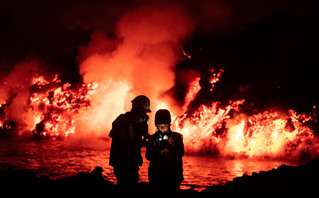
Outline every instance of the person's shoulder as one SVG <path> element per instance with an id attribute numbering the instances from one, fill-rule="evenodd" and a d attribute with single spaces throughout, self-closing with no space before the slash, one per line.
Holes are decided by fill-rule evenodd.
<path id="1" fill-rule="evenodd" d="M 113 125 L 115 123 L 121 123 L 126 122 L 128 118 L 127 117 L 127 113 L 123 114 L 121 114 L 113 121 Z"/>
<path id="2" fill-rule="evenodd" d="M 179 138 L 183 139 L 183 135 L 182 134 L 178 132 L 172 132 L 174 131 L 171 132 L 173 137 Z"/>
<path id="3" fill-rule="evenodd" d="M 156 141 L 157 137 L 156 139 L 156 133 L 155 133 L 151 135 L 150 135 L 148 139 L 149 142 L 153 142 Z"/>
<path id="4" fill-rule="evenodd" d="M 157 135 L 158 137 L 158 132 L 153 133 L 155 134 L 150 135 L 150 138 L 156 138 Z"/>

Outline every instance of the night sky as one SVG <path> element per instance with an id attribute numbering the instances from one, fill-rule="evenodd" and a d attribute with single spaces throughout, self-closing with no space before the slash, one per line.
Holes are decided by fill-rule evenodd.
<path id="1" fill-rule="evenodd" d="M 319 31 L 317 27 L 319 19 L 319 7 L 317 1 L 308 1 L 244 0 L 240 1 L 232 0 L 199 1 L 183 0 L 177 2 L 183 6 L 194 20 L 195 26 L 194 31 L 180 41 L 182 49 L 193 58 L 189 59 L 181 54 L 181 58 L 175 69 L 176 73 L 188 69 L 204 71 L 208 68 L 221 67 L 225 70 L 222 79 L 216 87 L 212 99 L 225 102 L 231 99 L 237 99 L 246 98 L 247 111 L 255 109 L 279 108 L 288 109 L 293 108 L 299 112 L 307 112 L 312 111 L 314 105 L 319 105 L 319 96 L 318 89 L 319 81 L 317 68 L 319 64 Z M 79 51 L 90 42 L 93 32 L 99 31 L 111 38 L 116 36 L 116 24 L 123 14 L 143 5 L 152 2 L 147 0 L 134 1 L 116 0 L 109 1 L 95 0 L 89 1 L 67 0 L 61 1 L 19 0 L 5 1 L 0 2 L 0 62 L 1 72 L 0 77 L 7 75 L 17 62 L 32 58 L 38 60 L 50 70 L 61 73 L 61 78 L 72 83 L 76 83 L 82 80 L 79 74 Z M 182 101 L 185 94 L 185 86 L 181 81 L 181 75 L 176 75 L 175 86 L 171 89 L 178 101 Z"/>

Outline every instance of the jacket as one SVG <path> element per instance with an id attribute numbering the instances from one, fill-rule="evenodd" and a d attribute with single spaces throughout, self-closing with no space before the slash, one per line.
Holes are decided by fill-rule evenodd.
<path id="1" fill-rule="evenodd" d="M 164 134 L 168 135 L 168 140 L 162 140 L 161 137 L 162 133 L 158 131 L 150 137 L 149 144 L 146 151 L 146 157 L 150 162 L 148 173 L 150 182 L 172 182 L 180 183 L 183 179 L 183 165 L 182 158 L 184 154 L 184 150 L 183 137 L 180 133 L 170 131 Z"/>
<path id="2" fill-rule="evenodd" d="M 128 168 L 137 167 L 142 165 L 143 161 L 141 154 L 141 147 L 145 144 L 142 139 L 142 136 L 147 137 L 148 135 L 148 126 L 146 121 L 139 123 L 134 123 L 131 118 L 130 113 L 131 112 L 127 112 L 127 113 L 119 115 L 112 123 L 112 128 L 109 135 L 112 139 L 110 154 L 109 164 L 114 167 L 114 166 Z"/>

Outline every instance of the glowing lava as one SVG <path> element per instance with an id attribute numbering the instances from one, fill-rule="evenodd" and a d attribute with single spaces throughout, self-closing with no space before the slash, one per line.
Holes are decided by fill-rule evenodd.
<path id="1" fill-rule="evenodd" d="M 241 114 L 235 116 L 234 118 L 227 121 L 226 127 L 228 131 L 227 136 L 227 142 L 226 142 L 223 154 L 226 155 L 242 155 L 252 157 L 263 157 L 284 158 L 289 157 L 293 158 L 298 157 L 304 152 L 313 153 L 311 149 L 315 144 L 314 132 L 303 124 L 312 118 L 304 114 L 297 115 L 297 113 L 291 110 L 286 114 L 270 111 L 265 111 L 261 113 L 250 116 L 248 116 Z"/>
<path id="2" fill-rule="evenodd" d="M 198 97 L 201 89 L 199 77 L 190 83 L 189 90 L 185 98 L 182 114 L 177 114 L 171 110 L 173 119 L 172 129 L 183 133 L 186 152 L 190 154 L 212 154 L 216 156 L 233 157 L 266 158 L 296 159 L 304 155 L 317 156 L 319 145 L 312 129 L 307 126 L 307 122 L 314 121 L 312 117 L 306 114 L 297 114 L 293 109 L 286 112 L 280 112 L 271 110 L 249 115 L 241 113 L 241 109 L 246 100 L 229 101 L 228 105 L 224 106 L 218 101 L 214 101 L 209 104 L 202 104 L 190 110 L 191 103 Z M 1 114 L 0 130 L 8 134 L 20 133 L 22 129 L 32 132 L 37 137 L 65 137 L 80 134 L 90 134 L 94 131 L 105 131 L 101 135 L 106 134 L 111 125 L 112 120 L 119 114 L 124 112 L 124 104 L 131 86 L 127 84 L 110 80 L 103 84 L 93 82 L 74 85 L 67 83 L 63 84 L 57 75 L 47 77 L 36 73 L 32 79 L 29 88 L 30 92 L 28 102 L 24 112 L 32 121 L 27 125 L 15 122 L 6 118 L 5 114 Z M 213 92 L 214 88 L 221 77 L 223 69 L 210 69 L 208 79 L 212 86 L 208 91 Z M 161 108 L 171 109 L 171 104 L 154 98 L 155 111 Z M 1 108 L 10 105 L 10 101 L 3 101 Z"/>
<path id="3" fill-rule="evenodd" d="M 247 115 L 240 112 L 245 99 L 235 101 L 230 101 L 226 107 L 222 107 L 219 102 L 213 102 L 209 105 L 201 105 L 191 114 L 184 114 L 176 119 L 173 126 L 177 130 L 182 132 L 184 136 L 184 142 L 188 153 L 198 154 L 199 153 L 210 153 L 217 156 L 232 157 L 243 157 L 288 159 L 298 159 L 304 155 L 313 156 L 318 156 L 318 150 L 319 146 L 317 138 L 315 138 L 313 130 L 306 125 L 308 121 L 314 120 L 312 117 L 306 114 L 297 114 L 293 109 L 287 112 L 269 111 L 265 111 L 257 114 Z M 199 84 L 199 78 L 196 78 L 191 84 L 186 99 L 186 107 L 194 100 L 200 89 Z M 218 81 L 223 70 L 215 74 L 216 78 L 210 79 L 213 88 Z M 213 69 L 209 72 L 215 72 Z"/>
<path id="4" fill-rule="evenodd" d="M 96 83 L 83 84 L 75 86 L 72 86 L 68 83 L 62 84 L 57 75 L 50 81 L 46 80 L 44 76 L 40 76 L 37 74 L 33 81 L 32 87 L 37 91 L 31 95 L 29 101 L 29 112 L 33 114 L 34 120 L 34 126 L 31 130 L 33 134 L 39 137 L 48 136 L 68 136 L 75 133 L 75 127 L 73 117 L 77 114 L 80 109 L 89 107 L 91 96 L 99 85 Z"/>

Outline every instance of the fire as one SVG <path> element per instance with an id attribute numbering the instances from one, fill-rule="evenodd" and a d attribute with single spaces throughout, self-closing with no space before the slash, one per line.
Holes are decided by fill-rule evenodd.
<path id="1" fill-rule="evenodd" d="M 312 118 L 304 114 L 297 115 L 297 113 L 292 110 L 290 110 L 287 115 L 276 112 L 267 111 L 250 116 L 240 116 L 236 118 L 238 123 L 234 122 L 234 119 L 228 121 L 228 132 L 227 137 L 228 141 L 225 147 L 224 154 L 229 155 L 243 155 L 253 157 L 269 156 L 279 158 L 299 154 L 303 151 L 309 150 L 311 144 L 314 140 L 314 134 L 312 130 L 302 124 L 311 119 Z"/>
<path id="2" fill-rule="evenodd" d="M 200 105 L 192 114 L 186 113 L 176 119 L 173 126 L 177 130 L 182 132 L 184 136 L 184 142 L 188 153 L 211 153 L 218 156 L 230 157 L 271 158 L 297 158 L 304 154 L 313 155 L 318 155 L 318 144 L 312 129 L 307 126 L 307 122 L 312 121 L 312 117 L 306 114 L 297 114 L 293 109 L 287 112 L 271 111 L 265 111 L 257 114 L 247 115 L 241 112 L 241 107 L 246 100 L 229 101 L 227 107 L 222 107 L 219 102 L 213 102 L 209 105 Z M 194 100 L 200 89 L 198 78 L 192 82 L 187 95 L 184 110 Z M 220 79 L 223 69 L 218 72 L 213 74 L 213 78 L 209 78 L 212 85 L 212 92 L 215 85 Z M 211 73 L 216 72 L 216 70 L 210 70 Z"/>
<path id="3" fill-rule="evenodd" d="M 249 115 L 241 112 L 246 99 L 230 100 L 227 105 L 215 100 L 209 104 L 200 104 L 194 108 L 192 106 L 197 97 L 201 97 L 202 86 L 200 81 L 206 78 L 211 85 L 206 91 L 213 93 L 215 87 L 222 77 L 223 69 L 209 69 L 207 74 L 196 78 L 190 83 L 188 92 L 185 97 L 185 101 L 181 108 L 181 113 L 176 113 L 168 99 L 164 101 L 159 98 L 151 98 L 154 113 L 159 109 L 165 108 L 171 110 L 173 122 L 172 129 L 183 133 L 186 152 L 190 154 L 210 153 L 216 156 L 231 157 L 266 158 L 297 158 L 304 154 L 314 156 L 318 155 L 319 145 L 313 130 L 306 123 L 317 120 L 306 114 L 299 114 L 293 110 L 282 112 L 271 110 Z M 49 76 L 42 75 L 36 72 L 25 89 L 30 91 L 28 99 L 27 106 L 23 107 L 28 123 L 19 123 L 7 118 L 5 108 L 13 103 L 9 99 L 1 102 L 0 128 L 2 133 L 9 135 L 18 134 L 22 131 L 28 131 L 37 137 L 66 137 L 81 134 L 89 134 L 93 131 L 102 131 L 104 136 L 115 117 L 124 112 L 124 107 L 130 93 L 131 87 L 127 82 L 115 81 L 111 79 L 100 82 L 90 82 L 73 85 L 69 83 L 62 83 L 57 74 Z M 23 85 L 18 85 L 19 89 L 23 89 Z"/>
<path id="4" fill-rule="evenodd" d="M 55 77 L 50 81 L 48 81 L 42 76 L 35 77 L 33 81 L 33 86 L 37 86 L 40 91 L 32 94 L 30 97 L 30 108 L 34 115 L 34 126 L 32 130 L 35 135 L 40 137 L 43 136 L 68 136 L 74 134 L 75 130 L 73 115 L 76 114 L 79 109 L 88 107 L 90 104 L 90 92 L 97 86 L 96 84 L 80 85 L 80 87 L 72 88 L 70 83 L 66 83 L 58 87 L 53 86 L 51 89 L 51 86 L 61 82 L 56 74 Z"/>
<path id="5" fill-rule="evenodd" d="M 195 99 L 196 95 L 199 91 L 200 89 L 200 85 L 199 83 L 200 77 L 198 77 L 190 83 L 190 87 L 188 92 L 185 98 L 185 102 L 183 106 L 183 110 L 184 112 L 186 111 L 189 104 Z"/>
<path id="6" fill-rule="evenodd" d="M 318 155 L 318 144 L 313 131 L 308 127 L 304 125 L 307 121 L 313 119 L 305 114 L 298 114 L 294 111 L 290 110 L 287 115 L 277 112 L 267 111 L 249 116 L 241 113 L 236 114 L 232 119 L 230 115 L 230 110 L 236 111 L 240 110 L 239 106 L 244 103 L 244 100 L 231 103 L 225 108 L 221 108 L 217 102 L 213 103 L 210 107 L 202 106 L 190 117 L 179 117 L 174 124 L 175 129 L 183 132 L 185 146 L 188 152 L 193 154 L 204 153 L 212 153 L 218 156 L 261 158 L 272 158 L 283 159 L 291 158 L 295 159 L 299 157 L 303 154 Z"/>
<path id="7" fill-rule="evenodd" d="M 244 100 L 240 100 L 235 102 L 231 102 L 228 106 L 224 108 L 220 107 L 220 102 L 214 102 L 209 106 L 202 105 L 199 109 L 189 116 L 185 114 L 177 119 L 174 124 L 176 130 L 183 132 L 184 138 L 184 142 L 189 153 L 196 153 L 209 151 L 213 151 L 212 147 L 216 146 L 221 140 L 221 137 L 219 137 L 220 129 L 222 129 L 225 121 L 230 118 L 229 112 L 234 109 L 238 109 L 241 104 L 243 104 Z"/>
<path id="8" fill-rule="evenodd" d="M 190 104 L 196 97 L 201 89 L 200 82 L 201 78 L 199 77 L 196 77 L 191 83 L 190 82 L 189 89 L 185 97 L 185 101 L 183 105 L 183 110 L 184 112 L 187 111 L 188 107 Z M 211 85 L 211 88 L 208 90 L 212 92 L 215 86 L 215 85 L 220 79 L 224 71 L 222 68 L 218 68 L 218 70 L 213 68 L 208 71 L 209 75 L 207 80 L 208 80 Z"/>
<path id="9" fill-rule="evenodd" d="M 131 105 L 130 101 L 137 95 L 142 94 L 147 95 L 151 100 L 150 128 L 154 126 L 153 117 L 157 109 L 166 108 L 171 111 L 173 120 L 172 129 L 183 133 L 186 151 L 191 154 L 208 153 L 218 156 L 229 157 L 240 157 L 261 158 L 266 157 L 283 158 L 288 157 L 295 158 L 303 154 L 318 155 L 319 146 L 314 130 L 307 123 L 312 122 L 317 122 L 317 115 L 313 116 L 298 113 L 292 109 L 287 112 L 282 112 L 269 109 L 254 114 L 244 111 L 245 98 L 227 101 L 214 101 L 214 90 L 222 78 L 224 69 L 218 66 L 201 72 L 178 67 L 181 60 L 196 59 L 193 55 L 182 49 L 183 44 L 197 28 L 196 16 L 189 13 L 189 8 L 175 1 L 156 2 L 133 6 L 122 15 L 117 22 L 112 25 L 115 29 L 108 33 L 104 32 L 108 28 L 99 22 L 99 28 L 90 28 L 93 32 L 90 41 L 79 47 L 77 60 L 78 66 L 78 72 L 83 82 L 76 84 L 71 84 L 60 79 L 59 74 L 51 73 L 54 68 L 48 69 L 45 60 L 39 61 L 28 58 L 24 61 L 16 63 L 13 69 L 1 75 L 0 84 L 0 136 L 18 136 L 25 133 L 41 138 L 46 137 L 66 137 L 78 135 L 93 135 L 106 136 L 111 128 L 113 120 L 120 114 L 130 110 Z M 172 93 L 182 97 L 178 101 L 184 100 L 181 104 L 175 100 Z M 182 90 L 174 90 L 178 84 L 182 84 Z M 317 104 L 312 104 L 313 110 L 318 111 Z M 188 88 L 187 92 L 184 97 L 184 88 Z"/>
<path id="10" fill-rule="evenodd" d="M 9 130 L 17 124 L 20 129 L 31 131 L 36 137 L 64 137 L 69 136 L 75 133 L 75 125 L 74 116 L 82 109 L 88 108 L 90 105 L 91 96 L 95 93 L 95 89 L 98 87 L 98 83 L 93 83 L 74 85 L 67 83 L 62 84 L 57 74 L 48 77 L 35 73 L 28 88 L 31 90 L 27 105 L 24 109 L 27 116 L 32 118 L 30 122 L 25 124 L 21 123 L 16 123 L 7 119 L 5 115 L 2 115 L 1 126 L 8 135 L 14 132 Z"/>

